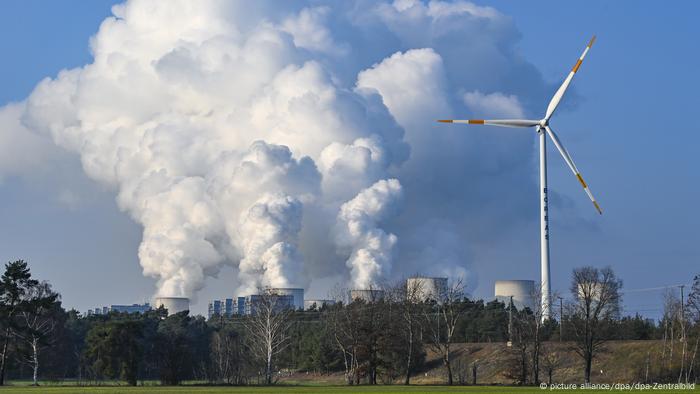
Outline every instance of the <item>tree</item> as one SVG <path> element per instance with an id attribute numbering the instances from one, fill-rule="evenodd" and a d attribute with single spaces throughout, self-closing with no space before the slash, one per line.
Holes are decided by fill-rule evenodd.
<path id="1" fill-rule="evenodd" d="M 242 320 L 249 340 L 247 345 L 254 357 L 263 362 L 264 366 L 264 383 L 270 386 L 273 382 L 274 364 L 278 356 L 289 344 L 289 330 L 291 323 L 290 315 L 292 311 L 282 297 L 269 290 L 262 290 L 251 307 L 252 313 Z"/>
<path id="2" fill-rule="evenodd" d="M 690 364 L 686 371 L 685 381 L 688 382 L 693 376 L 697 376 L 697 374 L 694 370 L 698 353 L 698 347 L 700 340 L 700 275 L 696 275 L 694 278 L 690 293 L 689 293 L 687 301 L 688 317 L 694 324 L 694 334 L 695 338 L 692 355 L 690 357 Z"/>
<path id="3" fill-rule="evenodd" d="M 687 299 L 687 304 L 689 311 L 690 317 L 694 320 L 696 324 L 700 323 L 700 275 L 695 275 L 693 282 L 692 287 Z"/>
<path id="4" fill-rule="evenodd" d="M 206 379 L 206 365 L 210 357 L 209 330 L 204 317 L 188 317 L 188 310 L 167 317 L 158 324 L 154 347 L 155 357 L 161 382 L 166 385 L 178 385 L 183 379 L 192 378 L 199 378 Z"/>
<path id="5" fill-rule="evenodd" d="M 50 337 L 54 330 L 58 321 L 58 316 L 62 311 L 59 300 L 59 295 L 52 290 L 50 285 L 46 282 L 42 282 L 34 286 L 30 287 L 25 295 L 22 308 L 18 315 L 19 327 L 15 332 L 15 336 L 26 344 L 30 350 L 30 354 L 26 361 L 31 365 L 33 373 L 32 377 L 34 386 L 38 385 L 38 375 L 40 359 L 39 356 L 41 350 L 45 347 L 51 345 Z"/>
<path id="6" fill-rule="evenodd" d="M 592 366 L 592 361 L 596 353 L 608 338 L 607 332 L 610 328 L 613 321 L 619 317 L 619 308 L 621 300 L 620 291 L 623 282 L 618 279 L 612 269 L 608 267 L 601 269 L 588 266 L 573 270 L 570 292 L 571 291 L 574 301 L 567 305 L 570 330 L 573 332 L 574 350 L 584 360 L 584 379 L 586 383 L 590 382 Z"/>
<path id="7" fill-rule="evenodd" d="M 392 293 L 394 296 L 392 301 L 397 304 L 397 318 L 391 317 L 389 323 L 395 322 L 400 322 L 397 327 L 404 355 L 404 363 L 403 367 L 404 377 L 404 384 L 409 385 L 411 376 L 420 360 L 425 357 L 419 335 L 421 328 L 421 310 L 424 306 L 424 300 L 419 298 L 424 294 L 423 281 L 407 281 L 405 285 L 397 285 Z M 394 337 L 396 332 L 391 332 L 390 336 Z"/>
<path id="8" fill-rule="evenodd" d="M 222 321 L 211 334 L 211 343 L 210 343 L 212 363 L 215 380 L 229 384 L 244 384 L 244 345 L 241 334 L 233 328 L 233 325 L 227 321 Z"/>
<path id="9" fill-rule="evenodd" d="M 528 382 L 529 370 L 529 356 L 528 351 L 531 344 L 531 339 L 529 327 L 532 317 L 529 309 L 517 310 L 511 303 L 512 323 L 510 327 L 510 338 L 513 357 L 509 360 L 508 367 L 505 372 L 505 376 L 513 380 L 518 384 L 525 384 Z"/>
<path id="10" fill-rule="evenodd" d="M 361 300 L 356 300 L 345 307 L 341 302 L 331 306 L 324 312 L 326 324 L 333 336 L 334 342 L 343 355 L 343 363 L 345 371 L 345 378 L 348 385 L 359 384 L 360 377 L 359 370 L 358 350 L 361 342 L 360 318 L 361 308 L 366 304 Z"/>
<path id="11" fill-rule="evenodd" d="M 544 320 L 544 310 L 540 301 L 542 292 L 546 289 L 533 289 L 530 299 L 534 300 L 531 310 L 528 306 L 526 313 L 517 315 L 523 320 L 521 323 L 525 331 L 526 340 L 530 346 L 530 351 L 532 371 L 532 382 L 537 386 L 540 382 L 540 364 L 542 345 L 543 339 L 550 336 L 555 324 L 553 320 L 548 318 Z M 555 294 L 552 298 L 556 298 Z"/>
<path id="12" fill-rule="evenodd" d="M 458 279 L 447 288 L 441 302 L 434 303 L 431 308 L 425 308 L 423 318 L 424 328 L 428 337 L 427 341 L 429 345 L 435 352 L 439 354 L 446 369 L 447 373 L 448 385 L 453 385 L 453 373 L 451 363 L 451 353 L 452 345 L 458 323 L 465 310 L 464 287 L 461 279 Z"/>
<path id="13" fill-rule="evenodd" d="M 392 346 L 386 344 L 382 344 L 382 340 L 386 338 L 384 330 L 386 327 L 386 318 L 394 314 L 393 305 L 382 297 L 377 300 L 365 303 L 360 308 L 359 319 L 360 327 L 360 336 L 358 356 L 358 360 L 363 360 L 362 366 L 369 384 L 377 384 L 380 366 L 382 361 L 380 356 L 382 345 L 386 350 Z"/>
<path id="14" fill-rule="evenodd" d="M 139 367 L 143 353 L 142 339 L 143 335 L 143 324 L 138 315 L 134 320 L 129 315 L 123 319 L 113 318 L 106 322 L 92 327 L 88 333 L 86 339 L 87 343 L 86 354 L 92 361 L 92 367 L 97 377 L 121 378 L 134 387 L 137 383 Z"/>
<path id="15" fill-rule="evenodd" d="M 562 365 L 562 359 L 559 353 L 555 350 L 551 344 L 542 347 L 541 351 L 542 357 L 542 366 L 544 371 L 547 375 L 548 385 L 551 386 L 553 382 L 553 375 L 558 368 Z"/>
<path id="16" fill-rule="evenodd" d="M 0 385 L 4 385 L 6 371 L 9 352 L 10 341 L 16 328 L 17 322 L 15 318 L 21 309 L 25 295 L 34 287 L 38 285 L 38 281 L 31 278 L 31 274 L 27 263 L 21 259 L 13 262 L 8 262 L 5 266 L 5 271 L 0 280 L 0 324 L 2 327 L 2 347 L 0 355 Z"/>

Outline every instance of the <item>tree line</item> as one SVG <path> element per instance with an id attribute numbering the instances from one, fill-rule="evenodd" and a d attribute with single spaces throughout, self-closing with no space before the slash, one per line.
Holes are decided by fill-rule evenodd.
<path id="1" fill-rule="evenodd" d="M 0 385 L 7 379 L 32 379 L 36 385 L 41 380 L 73 380 L 81 384 L 98 384 L 118 380 L 134 385 L 147 380 L 157 380 L 166 385 L 177 385 L 184 381 L 196 381 L 214 384 L 273 384 L 290 373 L 342 374 L 348 385 L 398 383 L 410 384 L 413 376 L 428 369 L 428 352 L 434 354 L 444 368 L 446 384 L 477 382 L 479 362 L 474 360 L 466 367 L 462 358 L 455 358 L 456 343 L 508 342 L 508 363 L 502 372 L 516 384 L 534 384 L 551 379 L 558 366 L 558 354 L 548 345 L 553 341 L 563 341 L 582 359 L 582 379 L 590 381 L 592 361 L 606 341 L 614 339 L 660 339 L 670 354 L 648 363 L 645 379 L 695 381 L 700 315 L 700 276 L 696 278 L 686 301 L 667 299 L 668 311 L 660 322 L 654 322 L 639 316 L 621 316 L 620 308 L 622 283 L 609 268 L 601 269 L 586 267 L 574 270 L 571 287 L 572 299 L 556 318 L 544 319 L 539 305 L 518 309 L 510 303 L 469 299 L 459 281 L 450 284 L 437 299 L 423 300 L 420 288 L 407 288 L 405 282 L 384 288 L 384 296 L 370 302 L 361 299 L 298 312 L 282 307 L 274 294 L 262 291 L 255 315 L 205 318 L 183 312 L 170 315 L 162 308 L 142 314 L 112 313 L 86 316 L 62 307 L 60 295 L 46 282 L 33 278 L 26 261 L 7 262 L 0 283 L 0 334 L 2 338 L 0 361 Z"/>

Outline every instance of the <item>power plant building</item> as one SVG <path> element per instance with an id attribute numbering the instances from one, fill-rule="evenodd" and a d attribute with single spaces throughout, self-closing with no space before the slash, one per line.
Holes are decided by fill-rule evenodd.
<path id="1" fill-rule="evenodd" d="M 268 288 L 266 291 L 270 294 L 281 296 L 291 296 L 293 300 L 292 305 L 295 310 L 304 310 L 304 288 Z"/>
<path id="2" fill-rule="evenodd" d="M 155 301 L 155 309 L 162 307 L 168 311 L 168 315 L 172 315 L 181 312 L 185 311 L 189 311 L 189 298 L 181 297 L 158 297 Z"/>
<path id="3" fill-rule="evenodd" d="M 521 309 L 527 307 L 533 310 L 536 302 L 535 297 L 537 295 L 535 291 L 535 282 L 532 280 L 497 280 L 495 283 L 495 298 L 500 301 L 508 305 L 511 297 L 512 297 L 515 308 Z"/>
<path id="4" fill-rule="evenodd" d="M 122 313 L 139 313 L 144 314 L 152 309 L 149 303 L 143 304 L 119 305 L 104 306 L 92 309 L 87 312 L 87 316 L 96 315 L 106 315 L 111 312 Z"/>
<path id="5" fill-rule="evenodd" d="M 273 294 L 269 295 L 252 295 L 245 297 L 245 315 L 253 315 L 257 314 L 261 307 L 266 307 L 263 303 L 269 302 L 269 305 L 275 313 L 290 309 L 295 309 L 294 298 L 292 295 L 280 295 Z"/>
<path id="6" fill-rule="evenodd" d="M 317 310 L 325 306 L 335 305 L 335 300 L 327 299 L 310 299 L 308 300 L 304 300 L 304 310 L 316 309 Z"/>
<path id="7" fill-rule="evenodd" d="M 127 313 L 131 314 L 134 313 L 139 313 L 144 314 L 152 309 L 149 303 L 143 304 L 119 305 L 110 305 L 110 312 Z"/>
<path id="8" fill-rule="evenodd" d="M 384 290 L 364 289 L 357 289 L 355 290 L 351 290 L 349 294 L 350 301 L 361 300 L 368 303 L 376 302 L 384 298 Z"/>
<path id="9" fill-rule="evenodd" d="M 406 286 L 406 294 L 408 298 L 415 302 L 430 301 L 430 300 L 440 302 L 446 297 L 448 284 L 448 279 L 444 277 L 413 277 L 407 279 Z"/>
<path id="10" fill-rule="evenodd" d="M 208 318 L 210 319 L 215 316 L 227 317 L 231 317 L 235 315 L 243 315 L 245 312 L 245 297 L 237 297 L 235 298 L 227 298 L 223 300 L 215 300 L 211 301 L 208 305 Z"/>
<path id="11" fill-rule="evenodd" d="M 222 307 L 221 309 L 222 302 L 219 300 L 215 300 L 211 302 L 210 302 L 208 306 L 208 319 L 211 319 L 216 316 L 226 316 L 225 313 L 222 313 Z"/>

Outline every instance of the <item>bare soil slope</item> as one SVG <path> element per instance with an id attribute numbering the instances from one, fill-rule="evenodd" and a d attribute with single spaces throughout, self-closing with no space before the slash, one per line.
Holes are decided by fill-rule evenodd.
<path id="1" fill-rule="evenodd" d="M 665 353 L 663 341 L 612 341 L 607 343 L 594 360 L 592 383 L 631 383 L 644 381 L 646 375 L 652 381 L 663 355 L 668 359 L 671 348 L 667 342 Z M 505 343 L 461 343 L 454 345 L 452 359 L 455 384 L 472 382 L 472 364 L 477 362 L 477 384 L 514 384 L 514 379 L 510 377 L 508 371 L 515 357 L 515 350 L 507 347 Z M 574 351 L 571 343 L 549 342 L 543 345 L 556 356 L 557 364 L 551 380 L 556 383 L 581 383 L 583 379 L 583 361 Z M 445 384 L 446 374 L 439 355 L 429 350 L 425 367 L 413 376 L 411 382 L 418 384 Z M 321 375 L 310 373 L 295 373 L 281 379 L 282 381 L 303 383 L 342 384 L 343 380 L 342 374 Z M 679 358 L 681 350 L 680 345 L 676 342 L 673 352 L 674 359 Z M 548 382 L 547 371 L 542 366 L 540 374 L 541 381 Z M 399 378 L 395 383 L 404 381 Z"/>

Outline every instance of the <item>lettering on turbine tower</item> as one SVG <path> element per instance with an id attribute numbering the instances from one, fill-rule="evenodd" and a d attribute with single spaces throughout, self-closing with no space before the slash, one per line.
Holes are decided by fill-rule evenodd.
<path id="1" fill-rule="evenodd" d="M 548 214 L 548 206 L 547 187 L 543 188 L 543 207 L 544 205 L 543 211 L 545 226 L 545 239 L 548 240 L 549 238 Z"/>

